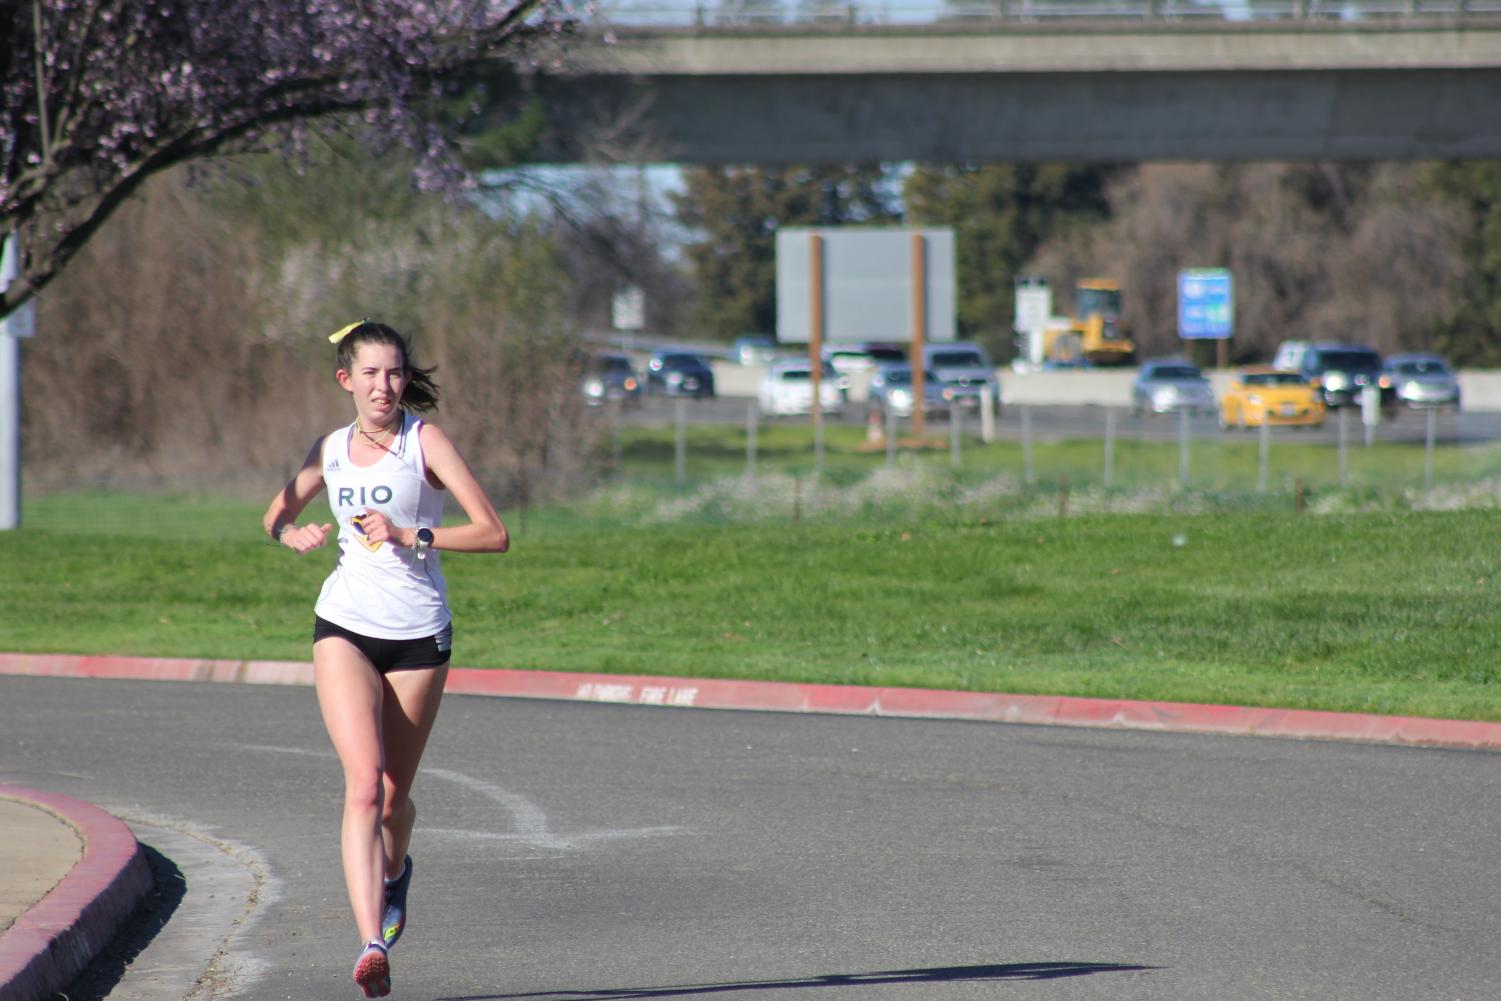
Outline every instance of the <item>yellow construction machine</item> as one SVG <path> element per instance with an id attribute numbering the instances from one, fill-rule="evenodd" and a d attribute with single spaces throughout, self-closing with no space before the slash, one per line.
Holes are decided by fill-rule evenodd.
<path id="1" fill-rule="evenodd" d="M 1128 365 L 1134 363 L 1136 354 L 1134 344 L 1121 328 L 1121 293 L 1119 283 L 1113 279 L 1088 278 L 1079 280 L 1075 286 L 1073 315 L 1063 324 L 1049 327 L 1044 336 L 1044 356 L 1050 364 L 1107 366 Z"/>

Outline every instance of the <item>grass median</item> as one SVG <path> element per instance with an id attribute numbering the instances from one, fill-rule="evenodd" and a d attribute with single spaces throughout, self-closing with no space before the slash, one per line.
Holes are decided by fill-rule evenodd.
<path id="1" fill-rule="evenodd" d="M 1501 623 L 1501 573 L 1491 536 L 1498 520 L 1494 510 L 1410 511 L 1315 516 L 1262 510 L 1024 517 L 983 496 L 965 503 L 897 504 L 874 501 L 749 519 L 701 513 L 677 516 L 665 494 L 650 517 L 577 508 L 507 515 L 517 532 L 513 552 L 502 557 L 443 554 L 456 620 L 456 665 L 902 686 L 1223 703 L 1501 720 L 1501 668 L 1493 645 Z M 69 494 L 29 502 L 23 529 L 0 534 L 0 650 L 243 659 L 308 660 L 313 599 L 334 558 L 332 549 L 299 558 L 259 535 L 260 505 L 219 500 Z"/>
<path id="2" fill-rule="evenodd" d="M 1488 442 L 1454 442 L 1453 415 L 1440 415 L 1431 468 L 1422 433 L 1425 414 L 1408 412 L 1386 426 L 1368 446 L 1358 418 L 1350 418 L 1343 458 L 1336 442 L 1321 442 L 1300 428 L 1274 428 L 1268 438 L 1265 485 L 1269 492 L 1288 492 L 1299 481 L 1309 488 L 1388 491 L 1423 488 L 1426 483 L 1460 483 L 1501 476 L 1501 449 Z M 1201 490 L 1255 492 L 1263 485 L 1259 431 L 1223 432 L 1198 424 L 1185 452 L 1176 436 L 1175 418 L 1136 419 L 1118 415 L 1122 427 L 1166 433 L 1167 440 L 1153 440 L 1122 434 L 1112 441 L 1110 460 L 1112 483 L 1130 489 L 1189 486 Z M 1106 451 L 1103 412 L 1096 436 L 1067 438 L 1038 434 L 1031 437 L 1031 467 L 1037 481 L 1095 484 L 1105 477 Z M 684 442 L 684 470 L 688 481 L 743 473 L 752 460 L 749 435 L 743 425 L 689 425 Z M 610 449 L 625 476 L 668 482 L 676 475 L 676 430 L 671 426 L 624 425 L 612 439 Z M 806 416 L 763 421 L 754 439 L 754 469 L 809 475 L 814 469 L 812 435 Z M 1028 447 L 1017 434 L 1012 411 L 1009 437 L 981 443 L 973 416 L 963 423 L 956 472 L 961 478 L 990 476 L 1004 470 L 1021 476 L 1027 465 Z M 854 480 L 886 466 L 887 454 L 882 442 L 871 442 L 864 427 L 826 421 L 824 474 L 837 482 Z M 950 469 L 953 460 L 949 424 L 934 420 L 926 430 L 925 461 Z M 1408 438 L 1397 440 L 1396 427 L 1403 428 Z M 904 429 L 898 440 L 911 441 Z"/>

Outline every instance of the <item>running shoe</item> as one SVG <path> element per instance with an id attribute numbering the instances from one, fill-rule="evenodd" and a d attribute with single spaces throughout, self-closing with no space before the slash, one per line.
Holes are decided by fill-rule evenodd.
<path id="1" fill-rule="evenodd" d="M 359 957 L 353 971 L 353 979 L 367 998 L 384 997 L 391 992 L 391 978 L 386 946 L 379 940 L 372 940 L 366 946 Z"/>
<path id="2" fill-rule="evenodd" d="M 406 921 L 407 897 L 413 866 L 411 856 L 406 856 L 402 873 L 398 878 L 385 884 L 385 902 L 382 925 L 384 943 L 388 948 L 393 947 L 402 935 Z"/>

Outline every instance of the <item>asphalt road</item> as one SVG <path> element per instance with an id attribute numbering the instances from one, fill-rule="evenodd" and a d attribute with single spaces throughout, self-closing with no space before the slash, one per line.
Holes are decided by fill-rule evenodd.
<path id="1" fill-rule="evenodd" d="M 1487 753 L 984 724 L 726 712 L 453 697 L 445 704 L 420 782 L 411 925 L 393 956 L 397 998 L 479 1001 L 703 997 L 827 1001 L 996 998 L 1221 999 L 1485 999 L 1501 992 L 1501 857 L 1496 850 L 1501 758 Z M 337 862 L 339 775 L 308 689 L 0 677 L 0 780 L 87 798 L 130 820 L 170 864 L 174 837 L 221 845 L 226 863 L 255 871 L 256 888 L 220 903 L 235 918 L 227 947 L 195 998 L 310 999 L 358 997 L 348 978 L 357 948 Z M 236 896 L 225 879 L 200 888 L 188 864 L 183 909 L 198 895 Z"/>
<path id="2" fill-rule="evenodd" d="M 1036 440 L 1105 438 L 1108 407 L 1083 405 L 1007 406 L 997 420 L 995 434 L 1001 440 L 1018 441 L 1026 434 L 1023 413 L 1030 410 L 1030 432 Z M 622 423 L 641 426 L 670 426 L 676 422 L 680 404 L 685 424 L 747 425 L 748 411 L 755 411 L 754 400 L 730 397 L 701 400 L 652 397 L 621 411 Z M 1476 444 L 1501 440 L 1501 411 L 1452 412 L 1434 411 L 1436 444 Z M 1182 434 L 1179 414 L 1133 417 L 1125 407 L 1114 409 L 1115 433 L 1121 439 L 1176 442 Z M 1375 440 L 1424 445 L 1427 435 L 1427 411 L 1404 410 L 1375 428 Z M 1333 412 L 1321 429 L 1273 428 L 1270 432 L 1274 442 L 1318 442 L 1337 445 L 1340 436 L 1338 411 Z M 1221 430 L 1216 416 L 1196 414 L 1189 418 L 1189 434 L 1195 439 L 1256 442 L 1258 430 Z M 862 427 L 866 421 L 863 404 L 851 403 L 838 415 L 826 415 L 826 421 Z M 1351 448 L 1364 443 L 1366 433 L 1358 412 L 1347 411 L 1345 438 Z M 980 419 L 976 412 L 961 415 L 961 429 L 969 435 L 979 435 Z M 759 418 L 761 424 L 809 423 L 810 417 L 806 416 Z M 949 433 L 946 419 L 928 421 L 939 434 Z"/>

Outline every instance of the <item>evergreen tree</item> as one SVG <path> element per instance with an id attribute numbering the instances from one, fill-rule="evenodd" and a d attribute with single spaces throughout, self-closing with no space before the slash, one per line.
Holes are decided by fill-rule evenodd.
<path id="1" fill-rule="evenodd" d="M 833 166 L 787 167 L 702 167 L 684 173 L 684 189 L 673 197 L 679 222 L 699 237 L 685 247 L 696 291 L 694 318 L 699 334 L 720 340 L 750 332 L 769 333 L 775 331 L 775 234 L 783 226 L 894 223 L 900 215 L 885 169 L 877 166 Z"/>
<path id="2" fill-rule="evenodd" d="M 1009 355 L 1012 346 L 1013 282 L 1040 245 L 1061 230 L 1103 220 L 1110 215 L 1105 186 L 1114 169 L 1108 166 L 1067 164 L 923 165 L 908 175 L 903 192 L 910 225 L 945 225 L 955 229 L 959 331 L 963 337 L 980 340 L 999 356 Z"/>

